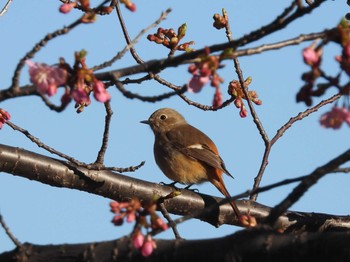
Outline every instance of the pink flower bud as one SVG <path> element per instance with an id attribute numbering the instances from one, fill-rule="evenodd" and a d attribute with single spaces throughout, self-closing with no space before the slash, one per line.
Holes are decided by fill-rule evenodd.
<path id="1" fill-rule="evenodd" d="M 129 223 L 133 222 L 134 220 L 135 222 L 136 216 L 135 211 L 131 211 L 127 213 L 127 217 L 126 221 Z"/>
<path id="2" fill-rule="evenodd" d="M 313 67 L 319 67 L 321 60 L 322 51 L 321 49 L 317 50 L 315 48 L 316 42 L 315 42 L 310 46 L 308 47 L 303 49 L 302 53 L 304 61 L 307 65 L 309 65 Z"/>
<path id="3" fill-rule="evenodd" d="M 111 212 L 115 213 L 119 213 L 121 208 L 120 207 L 120 203 L 116 201 L 112 201 L 111 203 L 110 201 L 110 205 L 109 203 L 111 210 Z"/>
<path id="4" fill-rule="evenodd" d="M 221 106 L 223 102 L 223 95 L 220 88 L 216 88 L 216 90 L 214 96 L 213 103 L 213 107 L 217 108 Z"/>
<path id="5" fill-rule="evenodd" d="M 150 256 L 153 252 L 153 251 L 156 246 L 156 245 L 152 238 L 148 235 L 145 242 L 144 243 L 141 248 L 141 252 L 142 256 L 146 257 Z"/>
<path id="6" fill-rule="evenodd" d="M 188 72 L 192 74 L 196 74 L 198 68 L 197 67 L 195 64 L 191 64 L 188 68 Z"/>
<path id="7" fill-rule="evenodd" d="M 240 117 L 244 118 L 248 116 L 248 113 L 244 106 L 243 106 L 240 111 L 239 116 L 240 114 Z"/>
<path id="8" fill-rule="evenodd" d="M 137 11 L 136 10 L 136 6 L 135 3 L 129 2 L 125 5 L 126 7 L 126 8 L 133 12 Z"/>
<path id="9" fill-rule="evenodd" d="M 71 2 L 73 3 L 66 3 L 61 5 L 59 9 L 60 12 L 65 14 L 70 12 L 72 8 L 76 6 L 76 2 Z"/>
<path id="10" fill-rule="evenodd" d="M 205 64 L 200 70 L 200 75 L 203 77 L 210 76 L 212 72 L 211 71 L 208 67 L 209 66 L 205 66 L 208 64 Z"/>
<path id="11" fill-rule="evenodd" d="M 243 104 L 243 102 L 241 98 L 239 97 L 234 100 L 234 104 L 237 108 L 241 108 Z"/>
<path id="12" fill-rule="evenodd" d="M 111 98 L 110 94 L 108 92 L 105 88 L 105 86 L 103 82 L 99 80 L 95 79 L 94 83 L 93 84 L 94 96 L 96 100 L 103 103 L 108 102 Z"/>
<path id="13" fill-rule="evenodd" d="M 168 225 L 159 217 L 158 216 L 155 220 L 154 224 L 152 226 L 155 228 L 161 229 L 165 231 L 166 230 L 168 229 Z"/>
<path id="14" fill-rule="evenodd" d="M 132 238 L 132 242 L 135 248 L 139 249 L 143 246 L 144 242 L 144 235 L 139 231 L 138 231 L 134 234 L 133 234 Z"/>
<path id="15" fill-rule="evenodd" d="M 0 108 L 0 129 L 2 128 L 3 124 L 5 124 L 9 119 L 10 121 L 10 114 L 6 111 L 4 109 Z"/>

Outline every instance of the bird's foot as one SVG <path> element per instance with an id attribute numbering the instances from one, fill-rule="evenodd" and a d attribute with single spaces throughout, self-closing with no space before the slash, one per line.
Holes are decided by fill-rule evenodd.
<path id="1" fill-rule="evenodd" d="M 183 188 L 180 188 L 175 185 L 180 182 L 176 181 L 175 181 L 173 182 L 168 184 L 163 182 L 158 183 L 161 185 L 163 185 L 173 187 L 175 190 L 180 191 L 183 189 L 190 190 L 190 191 L 198 193 L 200 191 L 197 189 L 190 189 L 191 186 L 193 186 L 193 184 L 190 184 Z"/>
<path id="2" fill-rule="evenodd" d="M 179 191 L 182 189 L 180 188 L 179 188 L 175 185 L 180 182 L 175 181 L 173 182 L 168 184 L 163 182 L 158 183 L 161 185 L 172 187 L 177 190 Z"/>
<path id="3" fill-rule="evenodd" d="M 193 189 L 190 189 L 191 186 L 193 186 L 193 184 L 191 184 L 187 186 L 183 189 L 189 190 L 196 193 L 199 193 L 199 190 L 197 188 Z"/>

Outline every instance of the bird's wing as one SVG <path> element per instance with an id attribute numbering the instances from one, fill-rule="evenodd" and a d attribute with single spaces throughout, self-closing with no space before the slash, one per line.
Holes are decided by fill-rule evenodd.
<path id="1" fill-rule="evenodd" d="M 202 132 L 194 127 L 190 125 L 184 125 L 179 128 L 174 128 L 166 134 L 169 141 L 178 150 L 185 155 L 205 163 L 208 165 L 221 170 L 229 176 L 233 177 L 226 168 L 224 163 L 222 159 L 219 155 L 216 147 L 212 140 Z"/>

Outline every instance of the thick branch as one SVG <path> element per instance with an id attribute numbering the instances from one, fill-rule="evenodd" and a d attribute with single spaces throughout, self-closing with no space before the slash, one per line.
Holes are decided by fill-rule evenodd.
<path id="1" fill-rule="evenodd" d="M 350 240 L 350 232 L 344 232 L 312 233 L 294 234 L 279 234 L 275 232 L 260 230 L 245 230 L 229 236 L 217 239 L 197 240 L 156 240 L 157 247 L 151 257 L 147 258 L 142 257 L 139 251 L 132 247 L 129 238 L 123 238 L 116 240 L 103 242 L 68 245 L 50 245 L 42 246 L 29 244 L 25 244 L 22 248 L 18 248 L 0 255 L 0 261 L 62 261 L 66 262 L 71 261 L 174 261 L 188 262 L 186 261 L 200 261 L 204 262 L 209 261 L 260 261 L 282 261 L 286 262 L 291 261 L 350 261 L 350 255 L 348 244 Z"/>
<path id="2" fill-rule="evenodd" d="M 104 170 L 88 170 L 84 168 L 73 166 L 67 162 L 41 155 L 21 149 L 0 144 L 0 171 L 23 177 L 56 187 L 65 187 L 79 190 L 110 198 L 119 201 L 126 200 L 136 197 L 145 201 L 150 201 L 154 194 L 165 196 L 171 192 L 173 188 L 144 181 L 134 178 Z M 278 218 L 276 227 L 286 232 L 297 231 L 315 231 L 346 230 L 350 230 L 350 217 L 315 213 L 308 213 L 288 211 Z M 203 194 L 198 194 L 188 190 L 182 190 L 181 195 L 165 201 L 164 205 L 168 212 L 172 214 L 183 215 L 189 215 L 202 210 L 206 207 L 215 205 L 223 199 Z M 196 217 L 215 226 L 219 226 L 223 224 L 239 224 L 235 217 L 229 204 L 214 208 L 210 213 L 202 213 Z M 244 200 L 238 200 L 237 204 L 240 210 L 244 214 L 249 214 L 257 218 L 258 222 L 267 217 L 271 208 L 252 201 Z"/>

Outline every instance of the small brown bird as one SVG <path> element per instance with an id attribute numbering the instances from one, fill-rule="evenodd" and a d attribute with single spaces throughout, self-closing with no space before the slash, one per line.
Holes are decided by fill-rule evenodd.
<path id="1" fill-rule="evenodd" d="M 165 175 L 170 179 L 176 182 L 189 185 L 193 184 L 197 184 L 208 181 L 212 183 L 225 197 L 229 198 L 230 195 L 225 186 L 222 176 L 223 172 L 232 177 L 219 154 L 216 146 L 208 136 L 196 128 L 188 124 L 182 115 L 170 108 L 163 108 L 156 111 L 150 116 L 148 120 L 141 121 L 141 123 L 148 124 L 153 131 L 155 136 L 154 149 L 154 155 L 156 163 Z M 237 217 L 240 218 L 240 212 L 233 200 L 230 203 Z"/>

